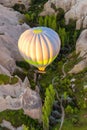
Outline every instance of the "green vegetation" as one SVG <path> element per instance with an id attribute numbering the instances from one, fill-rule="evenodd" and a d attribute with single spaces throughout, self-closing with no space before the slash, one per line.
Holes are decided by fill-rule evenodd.
<path id="1" fill-rule="evenodd" d="M 43 114 L 42 115 L 43 125 L 43 129 L 45 130 L 49 130 L 49 117 L 51 114 L 53 105 L 55 98 L 55 91 L 52 85 L 51 85 L 46 89 L 45 98 L 44 104 L 42 110 Z"/>
<path id="2" fill-rule="evenodd" d="M 18 78 L 16 77 L 11 77 L 6 75 L 0 74 L 0 85 L 3 84 L 14 84 L 18 82 Z"/>

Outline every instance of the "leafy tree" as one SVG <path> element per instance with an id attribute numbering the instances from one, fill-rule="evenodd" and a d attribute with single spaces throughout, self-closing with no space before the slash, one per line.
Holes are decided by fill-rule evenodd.
<path id="1" fill-rule="evenodd" d="M 32 12 L 31 17 L 32 22 L 36 21 L 36 15 L 37 14 L 33 13 Z"/>
<path id="2" fill-rule="evenodd" d="M 57 26 L 55 18 L 52 22 L 51 27 L 53 29 L 56 31 L 57 30 Z"/>
<path id="3" fill-rule="evenodd" d="M 25 16 L 25 20 L 28 25 L 31 20 L 31 18 L 30 14 L 26 13 Z"/>
<path id="4" fill-rule="evenodd" d="M 58 32 L 59 34 L 61 39 L 62 45 L 63 48 L 64 46 L 67 42 L 67 40 L 69 40 L 69 36 L 68 38 L 67 33 L 65 29 L 66 28 L 60 28 L 60 26 Z M 69 42 L 70 41 L 68 41 L 68 42 Z"/>
<path id="5" fill-rule="evenodd" d="M 46 16 L 44 19 L 44 26 L 48 26 L 48 22 L 49 16 Z"/>
<path id="6" fill-rule="evenodd" d="M 57 22 L 58 21 L 64 18 L 64 10 L 62 8 L 58 8 L 57 18 Z"/>
<path id="7" fill-rule="evenodd" d="M 40 16 L 39 18 L 39 22 L 38 20 L 40 26 L 42 26 L 44 24 L 43 17 Z"/>
<path id="8" fill-rule="evenodd" d="M 52 21 L 52 16 L 49 16 L 48 21 L 48 26 L 51 27 Z"/>
<path id="9" fill-rule="evenodd" d="M 48 130 L 49 128 L 49 117 L 51 113 L 54 100 L 55 100 L 55 91 L 52 85 L 48 85 L 50 86 L 46 89 L 45 97 L 46 95 L 44 103 L 42 110 L 43 114 L 42 116 L 43 124 L 43 128 L 44 130 Z"/>

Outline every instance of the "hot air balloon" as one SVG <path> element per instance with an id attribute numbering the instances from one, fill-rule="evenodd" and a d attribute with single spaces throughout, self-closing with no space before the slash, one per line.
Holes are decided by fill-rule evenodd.
<path id="1" fill-rule="evenodd" d="M 44 71 L 47 66 L 56 58 L 60 50 L 60 46 L 61 44 L 60 39 L 57 33 L 53 30 L 49 28 L 45 27 L 34 27 L 32 28 L 31 28 L 22 33 L 18 41 L 18 46 L 20 53 L 27 62 L 32 65 L 36 67 L 41 71 Z"/>

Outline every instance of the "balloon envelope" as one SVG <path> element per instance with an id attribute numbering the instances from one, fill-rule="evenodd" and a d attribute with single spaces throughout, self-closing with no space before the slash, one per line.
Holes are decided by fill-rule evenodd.
<path id="1" fill-rule="evenodd" d="M 34 66 L 38 68 L 38 69 L 43 71 L 57 56 L 60 50 L 60 46 L 61 44 L 60 39 L 57 33 L 53 30 L 49 28 L 45 27 L 33 27 L 35 28 L 31 28 L 27 30 L 23 33 L 21 35 L 18 41 L 18 47 L 21 54 L 26 61 Z"/>

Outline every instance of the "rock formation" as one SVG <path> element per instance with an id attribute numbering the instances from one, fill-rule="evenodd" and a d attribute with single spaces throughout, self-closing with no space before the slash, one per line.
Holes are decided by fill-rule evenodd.
<path id="1" fill-rule="evenodd" d="M 12 7 L 16 4 L 21 4 L 25 6 L 27 8 L 28 8 L 30 3 L 31 3 L 31 0 L 0 0 L 0 4 L 1 4 L 7 7 Z"/>
<path id="2" fill-rule="evenodd" d="M 39 93 L 31 89 L 30 86 L 29 82 L 27 78 L 26 77 L 23 83 L 22 82 L 19 78 L 19 82 L 15 83 L 17 84 L 11 85 L 10 84 L 4 85 L 0 85 L 0 112 L 1 112 L 8 109 L 13 110 L 23 109 L 25 114 L 33 118 L 33 119 L 37 119 L 41 120 L 41 114 L 42 104 L 41 99 Z"/>
<path id="3" fill-rule="evenodd" d="M 19 53 L 17 45 L 18 39 L 22 32 L 23 32 L 27 29 L 29 29 L 29 26 L 24 23 L 22 24 L 21 25 L 20 20 L 24 17 L 21 14 L 15 11 L 10 8 L 7 8 L 1 5 L 0 6 L 0 65 L 1 65 L 8 71 L 12 74 L 14 71 L 16 67 L 15 61 L 17 60 L 21 60 L 22 58 Z"/>
<path id="4" fill-rule="evenodd" d="M 21 126 L 16 128 L 13 126 L 12 125 L 9 121 L 3 120 L 1 124 L 0 123 L 1 127 L 4 127 L 10 130 L 23 130 L 23 126 Z"/>
<path id="5" fill-rule="evenodd" d="M 48 1 L 44 6 L 44 8 L 43 13 L 42 11 L 40 15 L 46 15 L 55 14 L 55 9 L 52 8 L 52 3 L 56 8 L 56 9 L 60 8 L 64 9 L 65 13 L 65 16 L 66 24 L 68 24 L 70 19 L 72 19 L 76 20 L 76 29 L 80 29 L 81 27 L 86 28 L 87 26 L 87 0 L 48 0 Z"/>
<path id="6" fill-rule="evenodd" d="M 5 7 L 2 5 L 0 5 L 0 74 L 4 74 L 10 76 L 11 78 L 11 75 L 14 71 L 16 67 L 16 65 L 15 61 L 22 60 L 23 60 L 18 50 L 18 41 L 19 37 L 23 31 L 24 32 L 27 29 L 29 29 L 29 27 L 28 25 L 24 23 L 20 23 L 20 22 L 23 17 L 23 15 L 18 12 L 13 10 L 13 9 Z M 12 85 L 10 84 L 5 84 L 7 85 L 1 84 L 0 87 L 0 112 L 1 112 L 7 109 L 14 110 L 23 109 L 25 114 L 26 114 L 31 117 L 35 119 L 40 119 L 41 117 L 41 108 L 42 106 L 41 99 L 38 92 L 35 91 L 30 88 L 29 87 L 29 83 L 28 79 L 25 79 L 25 80 L 23 83 L 20 78 L 19 81 L 16 83 Z M 2 1 L 0 1 L 1 4 L 1 2 L 6 6 L 10 4 L 10 6 L 12 6 L 11 3 L 16 1 L 10 0 L 8 1 L 4 0 Z M 24 0 L 23 2 L 25 2 Z"/>
<path id="7" fill-rule="evenodd" d="M 87 0 L 77 0 L 76 4 L 73 6 L 71 8 L 65 15 L 66 23 L 68 24 L 69 23 L 69 19 L 73 19 L 77 21 L 77 22 L 82 19 L 81 24 L 81 25 L 79 28 L 78 25 L 77 23 L 76 29 L 80 29 L 81 27 L 85 27 L 86 29 L 87 26 L 85 22 L 85 18 L 86 20 L 87 18 L 86 19 L 87 15 Z M 87 20 L 86 21 L 87 22 L 87 21 Z"/>
<path id="8" fill-rule="evenodd" d="M 87 67 L 87 29 L 83 30 L 78 39 L 76 43 L 76 54 L 79 54 L 79 58 L 81 58 L 81 60 L 78 64 L 77 63 L 74 67 L 69 73 L 77 73 L 81 71 L 86 67 Z"/>

